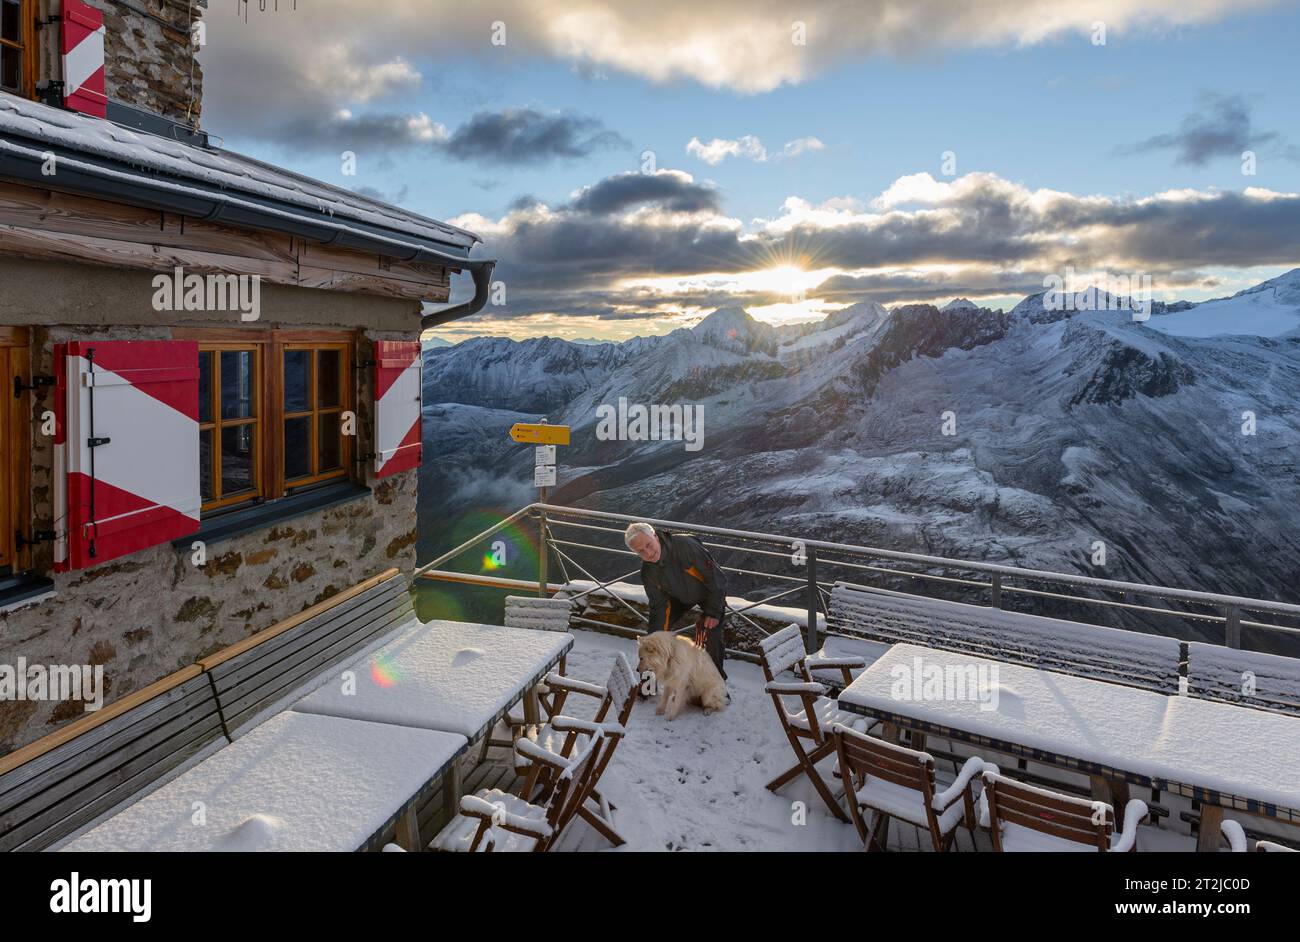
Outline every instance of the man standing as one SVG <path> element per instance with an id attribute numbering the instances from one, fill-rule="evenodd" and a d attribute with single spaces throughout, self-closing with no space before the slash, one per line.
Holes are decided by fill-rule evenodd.
<path id="1" fill-rule="evenodd" d="M 648 523 L 638 522 L 630 525 L 625 532 L 625 544 L 642 559 L 641 576 L 649 604 L 651 631 L 667 630 L 691 608 L 698 605 L 702 613 L 696 625 L 695 644 L 706 649 L 724 680 L 727 676 L 723 666 L 724 653 L 723 626 L 726 597 L 722 571 L 700 540 L 685 534 L 670 534 L 658 531 Z"/>

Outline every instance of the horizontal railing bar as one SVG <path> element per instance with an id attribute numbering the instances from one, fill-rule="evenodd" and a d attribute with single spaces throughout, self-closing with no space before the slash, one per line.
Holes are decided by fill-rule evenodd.
<path id="1" fill-rule="evenodd" d="M 894 551 L 856 545 L 809 539 L 799 539 L 773 534 L 699 525 L 592 510 L 538 503 L 530 506 L 534 511 L 611 521 L 644 522 L 657 526 L 674 527 L 690 532 L 766 542 L 788 546 L 798 542 L 805 547 L 845 552 L 883 559 L 890 559 L 946 568 L 997 574 L 1054 583 L 1091 587 L 1110 591 L 1131 592 L 1153 597 L 1182 600 L 1222 606 L 1228 605 L 1247 610 L 1281 612 L 1300 615 L 1300 605 L 1189 590 L 1155 586 L 1077 575 Z"/>
<path id="2" fill-rule="evenodd" d="M 538 586 L 537 580 L 522 580 L 491 576 L 485 576 L 442 570 L 422 569 L 415 574 L 417 578 L 433 581 L 443 581 L 487 587 L 513 589 L 524 589 L 536 593 Z M 548 591 L 555 592 L 565 590 L 564 584 L 548 583 Z"/>

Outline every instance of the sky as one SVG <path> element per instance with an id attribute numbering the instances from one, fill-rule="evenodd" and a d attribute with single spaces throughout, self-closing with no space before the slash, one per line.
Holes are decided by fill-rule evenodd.
<path id="1" fill-rule="evenodd" d="M 491 4 L 387 0 L 382 15 L 362 15 L 346 0 L 271 0 L 265 6 L 220 0 L 206 14 L 203 127 L 223 145 L 462 227 L 484 239 L 475 254 L 498 258 L 496 302 L 476 317 L 438 328 L 448 341 L 481 335 L 622 339 L 688 326 L 718 307 L 740 306 L 772 324 L 815 319 L 856 302 L 943 304 L 957 296 L 1006 309 L 1053 278 L 1069 282 L 1149 284 L 1156 300 L 1219 298 L 1300 265 L 1300 3 L 1262 0 L 857 0 L 658 0 L 653 4 L 560 0 L 499 0 Z M 459 277 L 453 299 L 469 296 L 468 276 Z"/>

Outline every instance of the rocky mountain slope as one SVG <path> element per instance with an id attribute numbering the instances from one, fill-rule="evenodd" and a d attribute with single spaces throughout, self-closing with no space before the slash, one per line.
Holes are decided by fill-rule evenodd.
<path id="1" fill-rule="evenodd" d="M 1006 313 L 961 303 L 883 308 L 873 303 L 854 305 L 817 324 L 774 328 L 737 309 L 721 309 L 690 330 L 618 344 L 574 344 L 559 340 L 478 339 L 425 353 L 426 453 L 421 489 L 425 557 L 465 536 L 453 523 L 472 511 L 514 509 L 533 499 L 530 451 L 507 440 L 509 425 L 542 417 L 574 427 L 573 444 L 562 452 L 556 501 L 600 509 L 1287 601 L 1300 601 L 1300 337 L 1278 314 L 1265 332 L 1225 315 L 1210 337 L 1215 305 L 1268 303 L 1273 314 L 1290 303 L 1300 327 L 1300 270 L 1222 302 L 1155 306 L 1150 321 L 1134 321 L 1128 311 L 1051 311 L 1034 295 Z M 704 448 L 688 452 L 680 441 L 600 441 L 595 433 L 598 406 L 628 403 L 703 405 Z M 1097 542 L 1106 546 L 1105 565 L 1093 563 Z"/>

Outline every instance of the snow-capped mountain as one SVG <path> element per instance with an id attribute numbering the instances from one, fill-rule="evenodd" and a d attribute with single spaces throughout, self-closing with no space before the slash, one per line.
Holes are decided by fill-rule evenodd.
<path id="1" fill-rule="evenodd" d="M 421 491 L 425 556 L 471 534 L 444 526 L 475 509 L 513 510 L 533 499 L 531 451 L 507 440 L 510 424 L 540 417 L 573 426 L 573 444 L 562 450 L 555 501 L 623 512 L 1212 591 L 1295 601 L 1300 552 L 1300 334 L 1206 336 L 1172 328 L 1219 302 L 1155 306 L 1147 322 L 1115 310 L 1048 311 L 1037 294 L 1007 313 L 966 305 L 854 305 L 816 324 L 772 328 L 739 309 L 721 309 L 691 329 L 620 344 L 578 345 L 563 341 L 479 339 L 425 354 L 426 455 Z M 689 452 L 680 441 L 599 441 L 597 409 L 620 401 L 703 406 L 704 448 Z M 1285 307 L 1300 321 L 1299 270 L 1226 300 Z M 1108 548 L 1104 567 L 1092 563 L 1097 541 Z"/>

